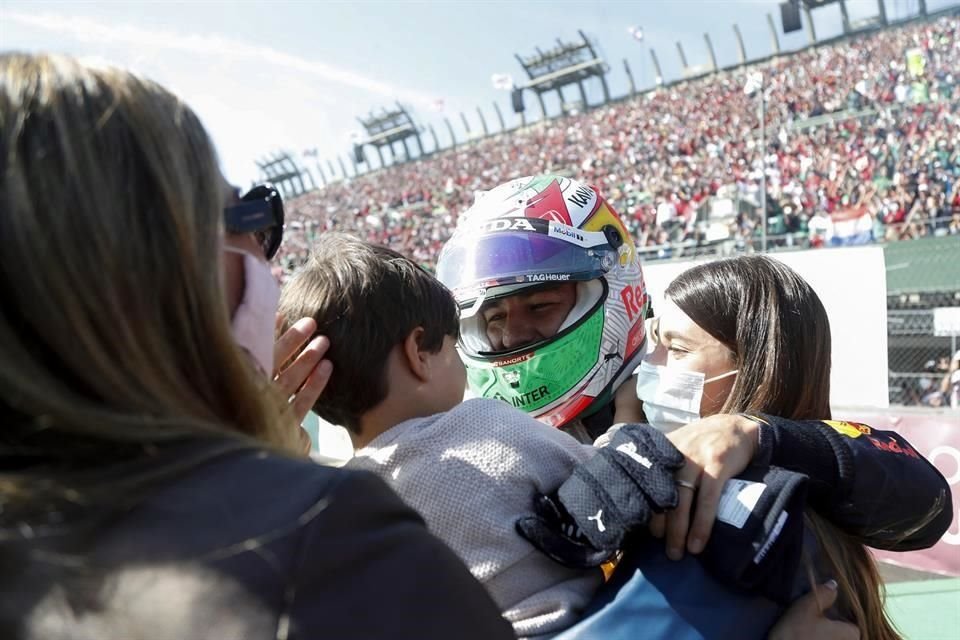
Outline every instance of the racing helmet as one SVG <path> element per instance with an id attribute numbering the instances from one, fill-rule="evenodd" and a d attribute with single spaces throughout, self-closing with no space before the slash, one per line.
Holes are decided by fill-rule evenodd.
<path id="1" fill-rule="evenodd" d="M 546 423 L 558 427 L 599 410 L 639 364 L 645 345 L 645 319 L 649 305 L 639 257 L 631 236 L 614 210 L 595 188 L 558 175 L 542 175 L 515 179 L 479 196 L 475 204 L 461 215 L 458 227 L 441 252 L 437 266 L 437 276 L 454 294 L 461 312 L 461 332 L 458 347 L 466 368 L 469 388 L 475 396 L 501 399 Z M 486 302 L 550 283 L 576 282 L 576 302 L 555 335 L 510 350 L 494 351 L 488 338 L 481 308 Z"/>

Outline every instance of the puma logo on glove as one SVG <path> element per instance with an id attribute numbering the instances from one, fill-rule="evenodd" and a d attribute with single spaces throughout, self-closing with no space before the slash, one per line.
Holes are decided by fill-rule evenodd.
<path id="1" fill-rule="evenodd" d="M 568 566 L 597 566 L 585 563 L 607 558 L 621 548 L 624 538 L 629 532 L 646 526 L 652 514 L 676 507 L 678 499 L 673 473 L 685 463 L 685 458 L 662 433 L 648 425 L 628 424 L 619 429 L 607 447 L 599 449 L 594 457 L 578 466 L 552 497 L 538 496 L 535 500 L 534 516 L 519 519 L 516 526 L 522 535 L 552 558 Z M 565 535 L 561 523 L 571 521 L 577 525 L 579 536 L 574 538 Z"/>
<path id="2" fill-rule="evenodd" d="M 534 515 L 519 519 L 515 524 L 518 533 L 546 555 L 557 562 L 566 566 L 583 569 L 596 567 L 609 560 L 613 555 L 612 551 L 598 549 L 592 546 L 576 522 L 553 494 L 552 496 L 542 495 L 535 496 L 533 507 Z M 600 519 L 602 515 L 602 509 L 593 517 L 602 531 L 605 527 Z"/>
<path id="3" fill-rule="evenodd" d="M 587 517 L 588 521 L 596 521 L 598 531 L 602 533 L 606 530 L 601 519 L 602 513 L 602 509 L 597 512 L 596 516 Z"/>

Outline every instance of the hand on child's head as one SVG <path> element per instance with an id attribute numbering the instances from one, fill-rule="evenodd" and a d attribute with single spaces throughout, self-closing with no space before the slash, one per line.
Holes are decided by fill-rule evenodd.
<path id="1" fill-rule="evenodd" d="M 289 397 L 296 425 L 300 425 L 319 398 L 329 381 L 333 368 L 331 361 L 325 358 L 330 345 L 329 339 L 324 336 L 314 336 L 317 329 L 316 321 L 312 318 L 301 318 L 285 329 L 286 323 L 279 313 L 277 319 L 277 331 L 281 332 L 275 345 L 275 357 L 274 380 L 285 397 Z"/>

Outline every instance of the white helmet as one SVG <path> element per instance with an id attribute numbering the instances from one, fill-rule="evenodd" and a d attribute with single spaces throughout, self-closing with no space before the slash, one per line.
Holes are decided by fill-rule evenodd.
<path id="1" fill-rule="evenodd" d="M 560 426 L 598 410 L 610 400 L 613 392 L 635 370 L 645 349 L 645 319 L 649 305 L 640 262 L 631 236 L 617 215 L 595 188 L 554 174 L 515 179 L 480 196 L 475 204 L 461 216 L 460 224 L 442 250 L 437 267 L 438 278 L 453 291 L 461 311 L 460 352 L 466 366 L 470 390 L 478 396 L 503 399 L 548 424 Z M 577 282 L 577 302 L 554 336 L 507 351 L 493 352 L 479 307 L 485 302 L 550 282 Z"/>

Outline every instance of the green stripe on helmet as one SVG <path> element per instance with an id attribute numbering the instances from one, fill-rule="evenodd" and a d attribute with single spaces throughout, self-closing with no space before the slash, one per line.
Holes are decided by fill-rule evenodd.
<path id="1" fill-rule="evenodd" d="M 503 400 L 526 412 L 535 412 L 548 405 L 563 398 L 583 380 L 597 364 L 597 355 L 600 351 L 604 325 L 603 305 L 598 305 L 577 329 L 534 351 L 519 354 L 480 358 L 465 357 L 468 381 L 470 387 L 478 396 Z"/>

